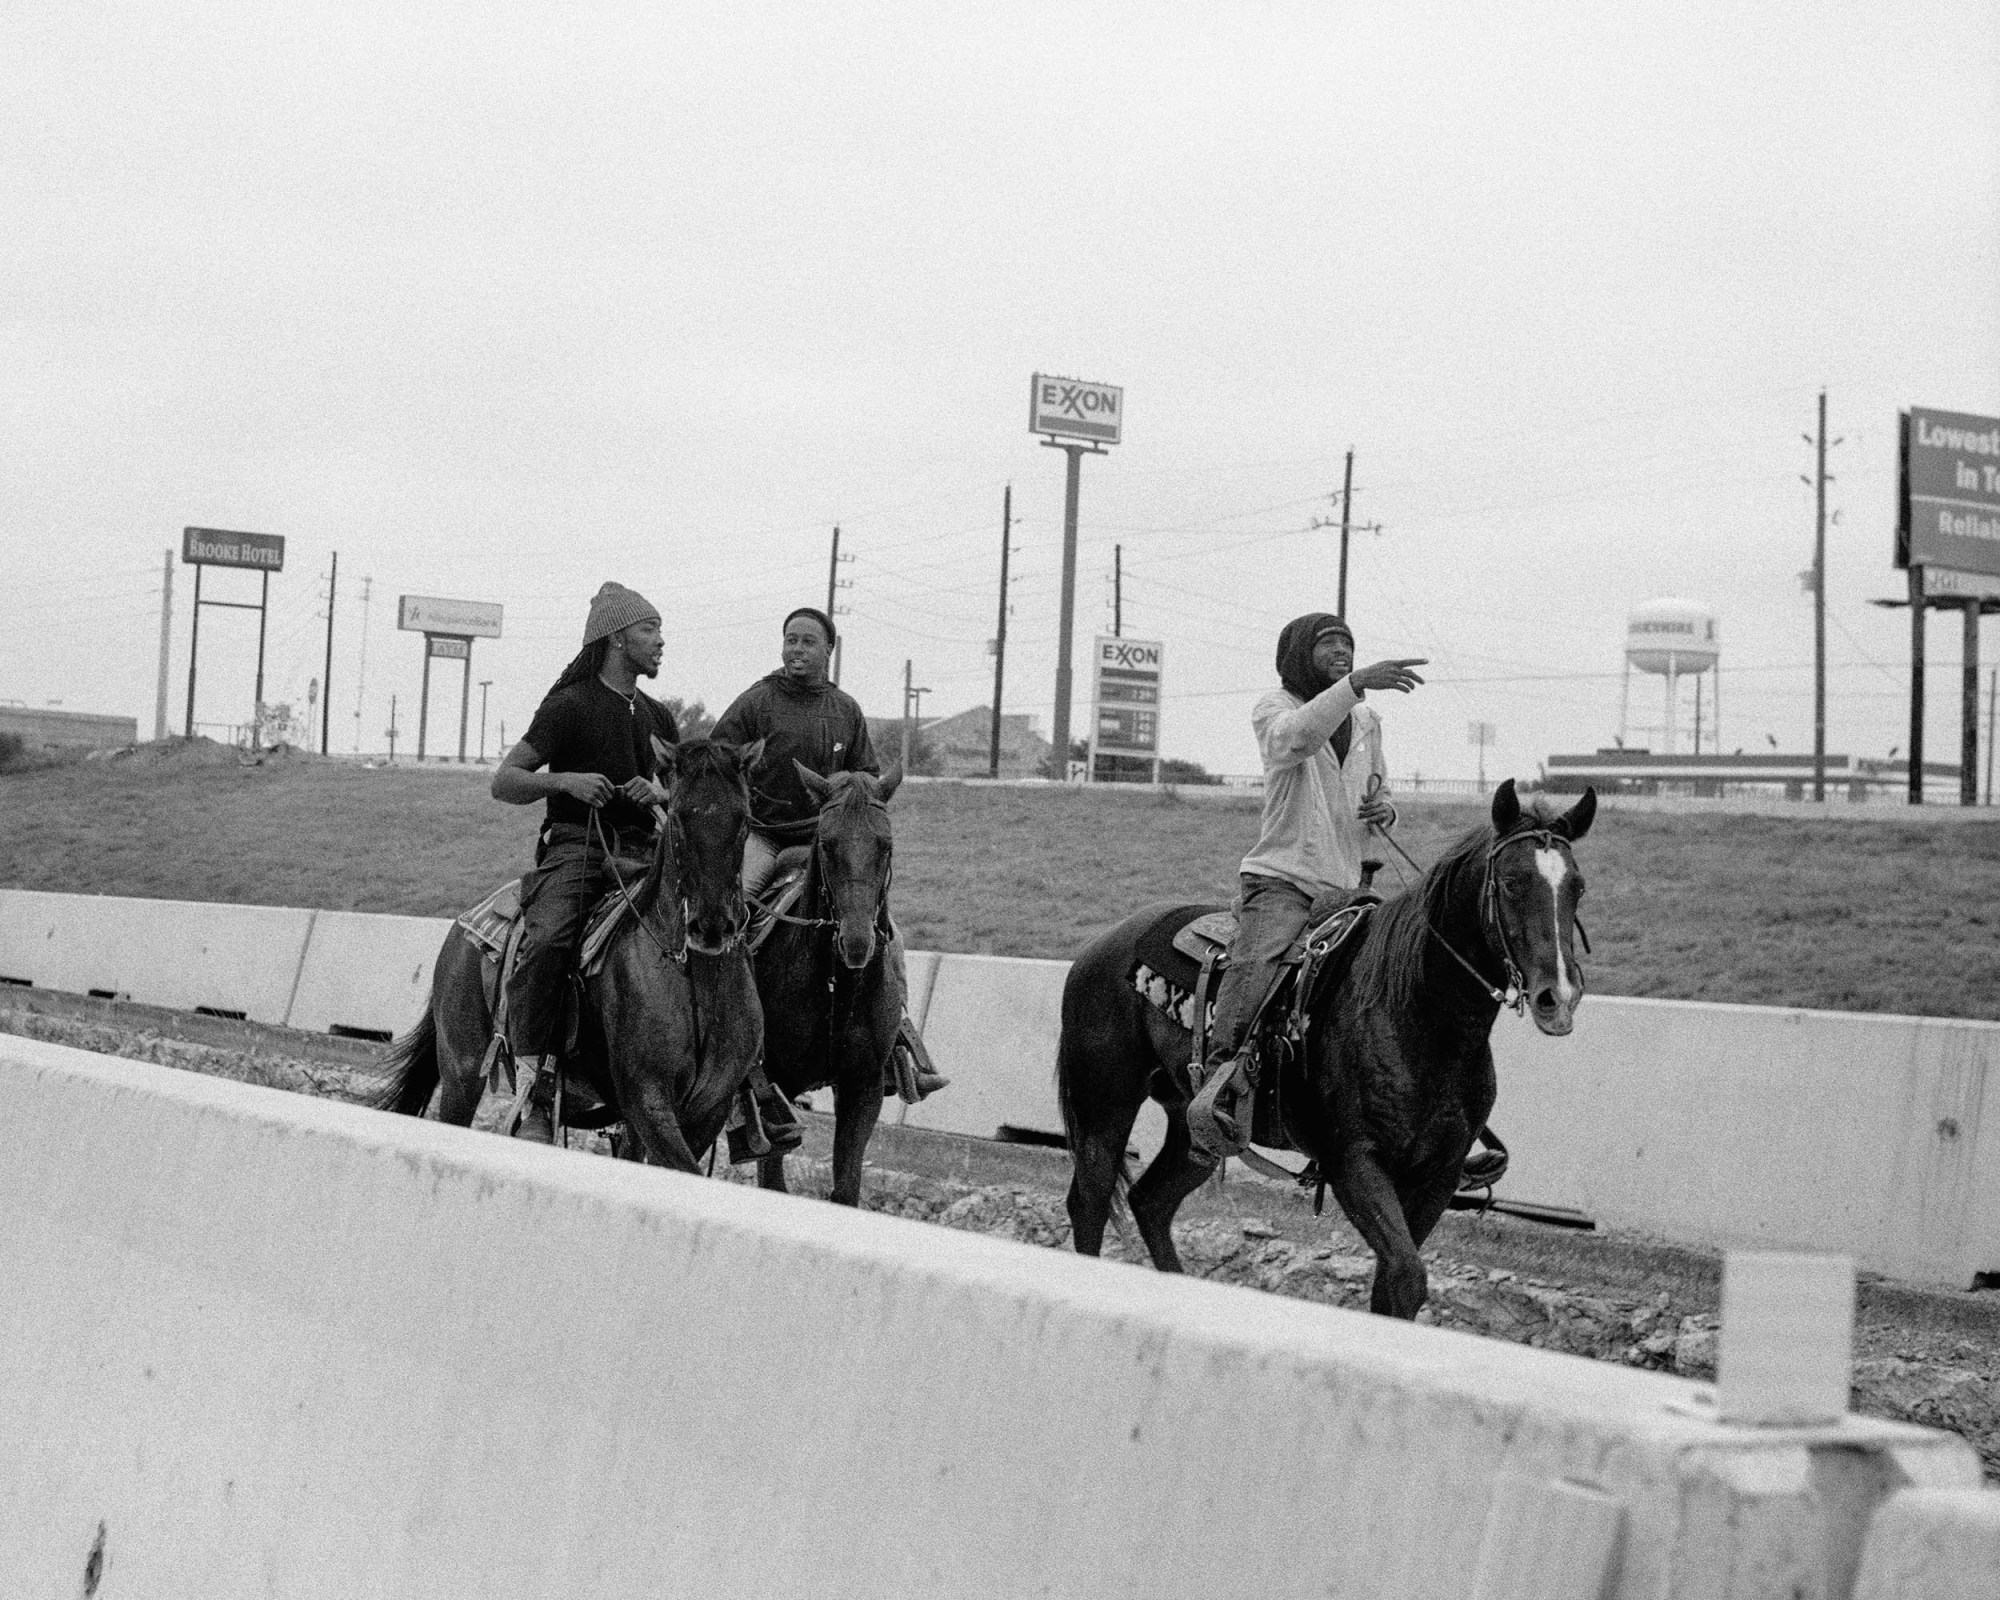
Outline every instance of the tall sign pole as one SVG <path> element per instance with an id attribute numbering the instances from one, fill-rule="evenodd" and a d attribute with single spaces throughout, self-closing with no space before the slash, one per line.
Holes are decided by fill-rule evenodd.
<path id="1" fill-rule="evenodd" d="M 471 648 L 474 637 L 501 637 L 503 608 L 497 604 L 403 594 L 399 599 L 398 630 L 418 632 L 424 635 L 424 659 L 420 702 L 417 758 L 420 763 L 426 756 L 429 688 L 433 657 L 459 661 L 463 664 L 458 749 L 458 761 L 466 760 L 471 679 Z"/>
<path id="2" fill-rule="evenodd" d="M 338 556 L 336 550 L 332 555 L 329 583 L 325 664 L 323 681 L 324 689 L 322 701 L 322 755 L 330 754 L 330 712 L 332 699 L 331 682 L 335 605 L 337 589 Z"/>
<path id="3" fill-rule="evenodd" d="M 1121 441 L 1123 407 L 1121 387 L 1037 374 L 1031 380 L 1030 432 L 1044 434 L 1043 445 L 1063 449 L 1067 455 L 1063 558 L 1060 598 L 1055 699 L 1052 717 L 1052 739 L 1057 776 L 1066 780 L 1069 760 L 1076 541 L 1081 458 L 1085 453 L 1105 454 L 1103 446 Z"/>
<path id="4" fill-rule="evenodd" d="M 1008 607 L 1007 597 L 1011 528 L 1011 483 L 1003 489 L 1003 533 L 1001 553 L 998 618 L 995 642 L 995 672 L 989 756 L 989 778 L 997 779 L 999 774 L 1002 721 L 1002 700 Z"/>
<path id="5" fill-rule="evenodd" d="M 167 738 L 170 645 L 173 592 L 173 551 L 169 548 L 164 552 L 163 581 L 155 718 L 153 738 L 157 741 Z"/>
<path id="6" fill-rule="evenodd" d="M 832 531 L 826 615 L 836 631 L 832 656 L 829 663 L 829 679 L 835 686 L 839 684 L 843 642 L 836 619 L 842 609 L 837 602 L 838 589 L 851 586 L 852 580 L 842 580 L 839 576 L 839 568 L 843 559 L 852 562 L 852 555 L 843 558 L 840 553 L 840 528 L 836 525 Z"/>
<path id="7" fill-rule="evenodd" d="M 200 610 L 204 606 L 259 610 L 260 618 L 251 747 L 256 749 L 261 739 L 264 664 L 269 574 L 283 569 L 285 541 L 282 536 L 188 527 L 183 532 L 182 562 L 196 567 L 185 736 L 193 738 Z M 206 564 L 259 570 L 263 579 L 258 603 L 204 600 L 201 595 L 202 569 Z"/>
<path id="8" fill-rule="evenodd" d="M 1909 572 L 1912 614 L 1911 803 L 1922 803 L 1923 664 L 1924 612 L 1930 604 L 1964 611 L 1964 686 L 1961 711 L 1960 798 L 1962 804 L 1976 804 L 1978 615 L 2000 602 L 2000 419 L 1913 407 L 1899 416 L 1899 493 L 1895 561 Z"/>

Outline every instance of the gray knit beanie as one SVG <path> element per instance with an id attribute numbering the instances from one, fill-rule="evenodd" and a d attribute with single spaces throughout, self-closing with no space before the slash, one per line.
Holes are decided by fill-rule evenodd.
<path id="1" fill-rule="evenodd" d="M 614 582 L 606 581 L 591 601 L 582 644 L 588 646 L 625 628 L 646 620 L 660 621 L 660 612 L 638 593 Z"/>

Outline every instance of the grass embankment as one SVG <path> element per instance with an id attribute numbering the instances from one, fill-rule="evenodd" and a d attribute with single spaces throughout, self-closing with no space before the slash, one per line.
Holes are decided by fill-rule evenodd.
<path id="1" fill-rule="evenodd" d="M 1595 993 L 2000 1019 L 2000 822 L 1937 827 L 1906 821 L 1605 813 L 1577 853 L 1590 885 L 1583 912 L 1596 952 L 1585 963 Z M 538 811 L 493 803 L 483 773 L 370 769 L 296 758 L 251 768 L 189 752 L 0 776 L 0 887 L 449 916 L 527 865 Z M 1255 801 L 912 784 L 895 800 L 897 916 L 915 947 L 1065 959 L 1093 932 L 1149 899 L 1225 899 L 1259 820 Z M 1408 806 L 1398 839 L 1421 862 L 1484 815 L 1472 806 Z"/>

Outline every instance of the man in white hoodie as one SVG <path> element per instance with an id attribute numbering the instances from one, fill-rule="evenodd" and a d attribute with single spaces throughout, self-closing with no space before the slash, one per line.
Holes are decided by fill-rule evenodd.
<path id="1" fill-rule="evenodd" d="M 1278 640 L 1277 667 L 1282 686 L 1262 696 L 1251 713 L 1266 776 L 1262 826 L 1257 844 L 1241 863 L 1237 934 L 1216 996 L 1203 1081 L 1188 1114 L 1197 1153 L 1217 1159 L 1243 1147 L 1235 1115 L 1255 1087 L 1257 1063 L 1246 1032 L 1278 973 L 1280 960 L 1302 932 L 1317 894 L 1357 887 L 1369 829 L 1393 827 L 1397 816 L 1388 796 L 1380 719 L 1362 700 L 1369 689 L 1408 692 L 1424 680 L 1414 671 L 1425 658 L 1390 659 L 1356 670 L 1352 631 L 1336 614 L 1312 613 L 1287 623 Z"/>

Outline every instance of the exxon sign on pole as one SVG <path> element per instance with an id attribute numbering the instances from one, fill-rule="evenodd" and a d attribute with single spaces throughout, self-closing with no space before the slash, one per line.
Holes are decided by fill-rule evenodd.
<path id="1" fill-rule="evenodd" d="M 1074 578 L 1081 455 L 1085 453 L 1105 453 L 1104 447 L 1121 440 L 1123 407 L 1121 387 L 1036 373 L 1031 380 L 1030 432 L 1044 435 L 1043 445 L 1063 449 L 1067 456 L 1063 552 L 1058 631 L 1058 652 L 1052 738 L 1058 777 L 1067 776 L 1069 769 L 1072 634 L 1074 622 Z"/>
<path id="2" fill-rule="evenodd" d="M 1150 781 L 1158 782 L 1159 724 L 1163 655 L 1163 643 L 1097 635 L 1094 641 L 1094 679 L 1092 733 L 1089 769 L 1092 781 L 1099 781 L 1099 757 L 1121 757 L 1150 763 Z"/>

